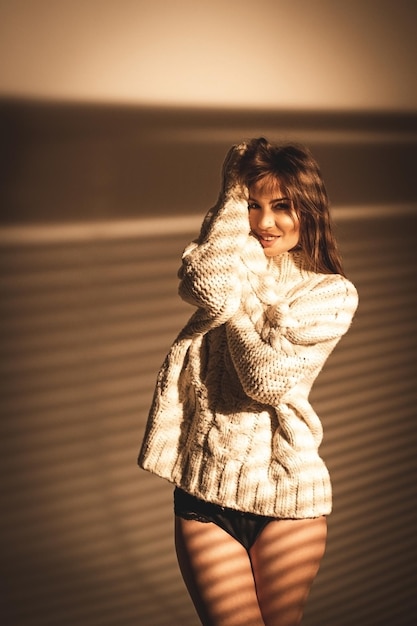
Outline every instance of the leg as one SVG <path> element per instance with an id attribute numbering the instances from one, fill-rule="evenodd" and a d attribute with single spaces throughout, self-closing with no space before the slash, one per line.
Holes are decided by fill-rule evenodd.
<path id="1" fill-rule="evenodd" d="M 296 520 L 282 520 L 269 522 L 251 548 L 250 553 L 260 608 L 266 626 L 298 626 L 302 618 L 304 606 L 325 550 L 327 524 L 325 516 L 316 519 Z"/>
<path id="2" fill-rule="evenodd" d="M 246 549 L 236 540 L 214 523 L 205 523 L 194 520 L 185 520 L 176 516 L 175 540 L 178 560 L 182 575 L 198 614 L 204 626 L 264 626 L 258 603 L 250 560 Z"/>

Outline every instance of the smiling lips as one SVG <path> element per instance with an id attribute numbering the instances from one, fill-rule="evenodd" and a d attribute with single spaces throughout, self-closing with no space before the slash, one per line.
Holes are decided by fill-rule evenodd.
<path id="1" fill-rule="evenodd" d="M 255 235 L 260 242 L 261 244 L 264 248 L 271 247 L 280 237 L 280 235 L 276 235 L 264 234 L 255 233 Z"/>

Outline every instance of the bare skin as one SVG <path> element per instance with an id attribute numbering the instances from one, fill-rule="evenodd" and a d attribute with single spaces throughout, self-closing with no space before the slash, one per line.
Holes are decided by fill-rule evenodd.
<path id="1" fill-rule="evenodd" d="M 249 552 L 236 540 L 215 524 L 176 518 L 175 535 L 178 560 L 184 580 L 202 624 L 206 626 L 298 626 L 302 618 L 304 606 L 325 550 L 327 527 L 325 516 L 313 519 L 272 521 L 266 525 Z"/>

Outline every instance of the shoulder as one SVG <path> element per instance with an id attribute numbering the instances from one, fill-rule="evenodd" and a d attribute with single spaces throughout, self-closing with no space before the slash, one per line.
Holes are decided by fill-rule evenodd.
<path id="1" fill-rule="evenodd" d="M 289 309 L 292 315 L 313 318 L 320 316 L 324 321 L 334 316 L 346 316 L 347 321 L 353 317 L 358 305 L 358 293 L 352 282 L 342 275 L 336 274 L 317 274 L 309 272 L 303 281 L 294 289 L 288 302 Z"/>
<path id="2" fill-rule="evenodd" d="M 340 307 L 339 308 L 353 315 L 357 308 L 358 304 L 358 293 L 356 288 L 350 280 L 343 276 L 338 274 L 332 274 L 330 275 L 324 275 L 314 294 L 314 299 L 321 298 L 326 302 L 333 302 Z"/>
<path id="3" fill-rule="evenodd" d="M 303 297 L 307 298 L 312 297 L 316 298 L 321 297 L 325 299 L 340 296 L 347 297 L 358 300 L 358 293 L 353 283 L 345 277 L 339 274 L 325 274 L 308 271 L 301 271 L 301 280 L 299 280 L 290 292 L 293 300 Z"/>
<path id="4" fill-rule="evenodd" d="M 312 285 L 311 292 L 315 295 L 321 295 L 324 297 L 343 296 L 358 300 L 358 294 L 356 288 L 350 280 L 339 274 L 316 274 L 315 276 L 314 285 Z"/>

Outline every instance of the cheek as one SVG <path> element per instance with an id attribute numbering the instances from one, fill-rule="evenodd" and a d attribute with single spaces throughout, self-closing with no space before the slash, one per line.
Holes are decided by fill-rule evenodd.
<path id="1" fill-rule="evenodd" d="M 290 219 L 289 228 L 295 236 L 299 237 L 300 231 L 300 223 L 299 219 L 295 213 L 290 217 Z"/>
<path id="2" fill-rule="evenodd" d="M 287 214 L 285 217 L 278 221 L 281 228 L 286 234 L 291 235 L 297 235 L 299 232 L 299 223 L 298 219 L 293 217 Z"/>
<path id="3" fill-rule="evenodd" d="M 294 245 L 296 245 L 299 243 L 300 237 L 300 230 L 299 225 L 297 222 L 293 227 L 293 232 L 292 236 L 294 240 Z"/>

